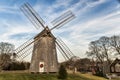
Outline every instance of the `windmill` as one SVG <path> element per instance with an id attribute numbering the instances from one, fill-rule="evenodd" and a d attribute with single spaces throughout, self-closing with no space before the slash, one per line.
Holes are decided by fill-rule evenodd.
<path id="1" fill-rule="evenodd" d="M 23 4 L 20 8 L 22 11 L 28 18 L 37 29 L 39 29 L 41 27 L 44 29 L 38 34 L 34 37 L 27 41 L 15 50 L 15 52 L 17 55 L 18 59 L 22 59 L 26 57 L 30 54 L 31 51 L 32 53 L 32 55 L 30 68 L 30 72 L 37 73 L 37 72 L 44 73 L 42 72 L 47 73 L 51 73 L 58 72 L 58 65 L 57 52 L 56 47 L 57 47 L 63 56 L 66 60 L 69 59 L 74 56 L 74 55 L 66 45 L 61 39 L 58 39 L 50 32 L 56 28 L 59 28 L 76 17 L 74 15 L 71 11 L 67 11 L 67 12 L 63 14 L 59 17 L 51 22 L 53 25 L 53 27 L 51 28 L 48 27 L 42 19 L 37 13 L 31 6 L 29 3 L 24 3 L 26 4 Z"/>

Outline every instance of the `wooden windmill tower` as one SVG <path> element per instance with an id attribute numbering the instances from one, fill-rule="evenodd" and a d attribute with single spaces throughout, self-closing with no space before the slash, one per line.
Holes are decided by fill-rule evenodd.
<path id="1" fill-rule="evenodd" d="M 32 57 L 30 69 L 31 72 L 39 72 L 37 71 L 42 72 L 57 72 L 58 70 L 57 53 L 56 55 L 56 53 L 55 38 L 50 31 L 48 27 L 46 27 L 43 31 L 34 38 L 34 40 L 39 39 L 34 45 L 34 47 Z"/>
<path id="2" fill-rule="evenodd" d="M 42 19 L 28 3 L 25 3 L 25 4 L 20 7 L 22 8 L 20 8 L 23 12 L 33 24 L 38 30 L 39 27 L 43 27 L 43 28 L 42 32 L 41 32 L 34 37 L 30 40 L 24 43 L 24 44 L 17 48 L 15 53 L 17 54 L 19 58 L 23 58 L 27 56 L 28 54 L 29 56 L 29 52 L 30 50 L 32 51 L 32 55 L 30 68 L 30 72 L 35 72 L 33 73 L 42 72 L 48 72 L 46 73 L 53 72 L 58 72 L 58 62 L 57 57 L 56 44 L 57 46 L 62 53 L 63 56 L 64 54 L 64 57 L 69 58 L 71 58 L 68 56 L 73 56 L 70 51 L 61 40 L 56 40 L 55 36 L 51 33 L 52 30 L 56 28 L 58 28 L 62 26 L 66 23 L 70 21 L 74 18 L 75 18 L 75 17 L 71 11 L 69 11 L 65 13 L 56 19 L 52 21 L 52 23 L 54 27 L 50 28 L 47 26 L 45 26 L 45 22 Z M 31 45 L 33 45 L 33 49 L 30 48 L 32 48 Z M 66 47 L 67 49 L 64 48 Z"/>

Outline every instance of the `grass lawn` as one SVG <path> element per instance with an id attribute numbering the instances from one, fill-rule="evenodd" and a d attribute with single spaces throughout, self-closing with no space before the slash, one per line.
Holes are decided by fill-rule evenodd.
<path id="1" fill-rule="evenodd" d="M 3 72 L 1 73 L 0 74 L 0 80 L 60 80 L 58 79 L 57 78 L 57 74 L 31 74 L 27 72 Z M 95 76 L 88 74 L 84 74 L 78 73 L 74 74 L 70 73 L 68 76 L 67 80 L 107 80 L 107 79 Z M 115 80 L 120 80 L 118 79 L 112 79 Z"/>
<path id="2" fill-rule="evenodd" d="M 25 73 L 21 72 L 3 72 L 1 73 L 0 74 L 0 80 L 60 80 L 58 79 L 57 78 L 57 74 L 32 74 L 24 72 Z M 77 75 L 70 74 L 69 73 L 68 78 L 67 80 L 92 80 L 85 77 Z"/>
<path id="3" fill-rule="evenodd" d="M 89 74 L 84 74 L 78 73 L 78 75 L 85 77 L 92 80 L 108 80 L 108 79 L 101 77 L 96 76 Z M 110 79 L 113 80 L 120 80 L 120 78 L 118 79 Z"/>

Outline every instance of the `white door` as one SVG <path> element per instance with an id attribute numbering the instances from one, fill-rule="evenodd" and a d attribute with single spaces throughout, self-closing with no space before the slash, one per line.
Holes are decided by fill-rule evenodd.
<path id="1" fill-rule="evenodd" d="M 39 72 L 44 72 L 44 62 L 39 62 Z"/>

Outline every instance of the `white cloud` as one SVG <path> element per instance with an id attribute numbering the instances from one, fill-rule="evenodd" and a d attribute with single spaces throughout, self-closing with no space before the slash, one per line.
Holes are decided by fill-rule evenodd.
<path id="1" fill-rule="evenodd" d="M 106 1 L 108 0 L 97 0 L 99 1 L 91 2 L 87 2 L 86 0 L 86 4 L 91 7 L 93 7 L 105 2 Z M 88 1 L 89 1 L 90 0 L 88 0 Z"/>
<path id="2" fill-rule="evenodd" d="M 19 14 L 19 13 L 18 10 L 19 12 L 19 7 L 15 5 L 11 7 L 12 6 L 6 6 L 0 5 L 0 13 L 6 13 L 15 14 Z"/>
<path id="3" fill-rule="evenodd" d="M 57 30 L 53 30 L 53 33 L 57 36 L 58 36 L 63 33 L 66 34 L 67 34 L 67 37 L 64 35 L 61 36 L 63 40 L 68 46 L 72 51 L 74 54 L 80 57 L 85 57 L 85 52 L 87 49 L 89 42 L 93 40 L 97 39 L 102 36 L 107 36 L 116 35 L 114 34 L 119 35 L 120 33 L 120 29 L 119 25 L 120 21 L 120 12 L 119 10 L 110 14 L 109 14 L 105 16 L 97 17 L 93 19 L 92 18 L 89 20 L 84 22 L 80 22 L 80 14 L 84 14 L 84 12 L 85 12 L 92 7 L 92 8 L 95 7 L 100 4 L 105 2 L 107 0 L 99 0 L 98 2 L 92 3 L 88 3 L 87 0 L 81 0 L 77 3 L 73 5 L 69 6 L 69 4 L 71 0 L 66 1 L 66 0 L 64 2 L 64 4 L 62 0 L 57 1 L 54 5 L 48 6 L 47 6 L 43 4 L 39 4 L 37 3 L 34 7 L 37 12 L 39 12 L 40 16 L 42 16 L 44 20 L 45 17 L 45 21 L 49 24 L 50 21 L 57 17 L 58 17 L 59 14 L 63 13 L 67 10 L 71 10 L 77 15 L 77 19 L 74 21 L 72 21 L 76 23 L 72 23 L 68 24 L 61 28 Z M 19 41 L 15 39 L 9 39 L 10 36 L 14 34 L 23 33 L 36 33 L 40 32 L 34 28 L 33 27 L 31 23 L 26 21 L 27 19 L 22 13 L 22 15 L 20 14 L 24 21 L 21 21 L 24 23 L 20 24 L 19 22 L 13 21 L 15 22 L 9 21 L 2 21 L 5 23 L 0 22 L 0 23 L 4 25 L 4 24 L 8 26 L 7 30 L 8 31 L 2 34 L 1 34 L 0 38 L 3 39 L 0 41 L 7 41 L 11 43 L 14 43 L 17 47 L 26 41 L 27 41 L 26 38 L 24 39 L 19 40 Z M 18 11 L 13 11 L 16 10 L 17 10 L 16 6 L 12 7 L 14 8 L 10 7 L 10 9 L 15 9 L 11 12 L 8 7 L 0 7 L 0 11 L 2 11 L 15 14 L 20 12 Z M 66 9 L 60 12 L 56 13 L 55 14 L 55 9 L 58 8 L 58 10 L 60 6 L 64 6 Z M 120 7 L 115 7 L 118 8 Z M 68 34 L 67 33 L 68 31 Z"/>
<path id="4" fill-rule="evenodd" d="M 120 27 L 119 22 L 120 24 L 120 18 L 119 11 L 115 12 L 105 16 L 99 18 L 99 17 L 92 20 L 90 20 L 81 24 L 77 23 L 75 24 L 77 25 L 71 26 L 70 26 L 57 30 L 55 33 L 57 33 L 58 30 L 58 32 L 59 34 L 62 33 L 69 31 L 70 31 L 70 34 L 66 35 L 69 37 L 65 38 L 67 37 L 61 36 L 64 37 L 63 39 L 66 43 L 69 47 L 70 45 L 70 47 L 75 54 L 76 55 L 81 57 L 85 57 L 85 53 L 88 47 L 89 42 L 92 41 L 93 41 L 100 38 L 102 36 L 106 36 L 119 35 L 120 33 Z M 85 31 L 87 32 L 84 32 Z"/>

